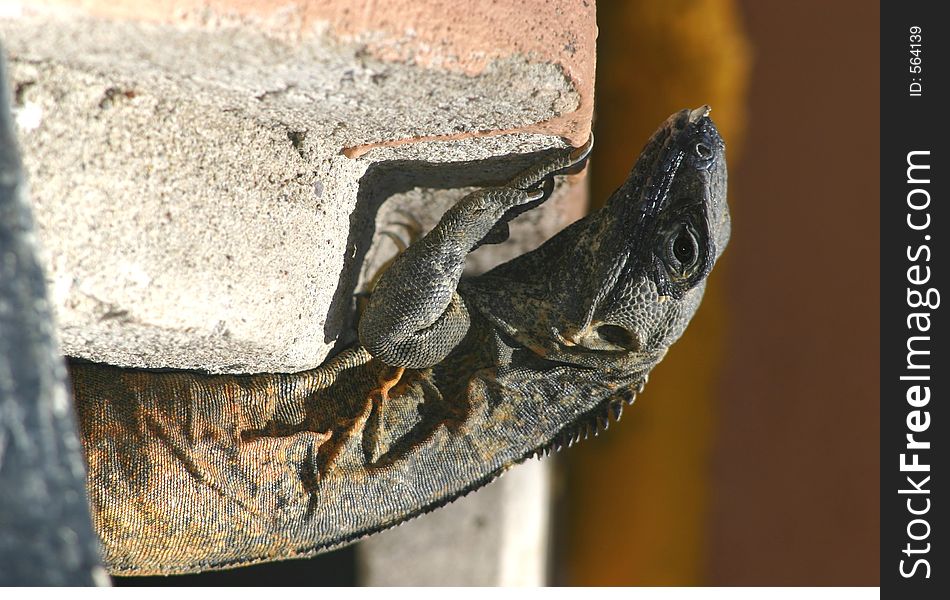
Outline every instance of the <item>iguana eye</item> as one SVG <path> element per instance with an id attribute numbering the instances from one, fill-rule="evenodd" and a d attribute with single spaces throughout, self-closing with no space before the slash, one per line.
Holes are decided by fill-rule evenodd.
<path id="1" fill-rule="evenodd" d="M 697 143 L 695 146 L 695 151 L 698 156 L 702 159 L 709 159 L 712 155 L 712 151 L 710 147 L 703 143 Z"/>
<path id="2" fill-rule="evenodd" d="M 671 250 L 672 256 L 679 265 L 681 271 L 685 272 L 690 270 L 696 263 L 698 256 L 698 243 L 695 236 L 688 226 L 684 224 L 671 234 Z"/>

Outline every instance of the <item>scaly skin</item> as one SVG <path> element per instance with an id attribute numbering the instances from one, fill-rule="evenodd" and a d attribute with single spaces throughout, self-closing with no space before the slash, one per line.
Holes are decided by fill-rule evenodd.
<path id="1" fill-rule="evenodd" d="M 519 175 L 505 186 L 472 193 L 447 212 L 436 228 L 402 253 L 380 279 L 359 325 L 361 345 L 345 351 L 315 370 L 295 374 L 215 375 L 123 369 L 78 361 L 70 363 L 82 437 L 89 466 L 89 488 L 95 523 L 114 574 L 184 573 L 313 554 L 340 546 L 442 505 L 483 485 L 525 458 L 573 443 L 617 418 L 688 323 L 699 304 L 707 275 L 729 239 L 724 146 L 704 108 L 673 114 L 650 139 L 629 177 L 603 209 L 572 225 L 540 247 L 481 276 L 459 281 L 466 254 L 480 244 L 506 239 L 508 219 L 545 201 L 553 186 L 553 176 L 583 166 L 589 147 L 561 154 Z"/>

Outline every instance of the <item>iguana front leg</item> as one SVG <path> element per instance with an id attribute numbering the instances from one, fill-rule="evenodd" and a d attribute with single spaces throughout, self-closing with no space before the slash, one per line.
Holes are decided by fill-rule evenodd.
<path id="1" fill-rule="evenodd" d="M 359 334 L 362 345 L 376 358 L 394 367 L 427 368 L 439 363 L 461 342 L 468 330 L 470 322 L 467 306 L 456 290 L 467 254 L 483 243 L 496 243 L 507 238 L 507 221 L 547 198 L 553 186 L 553 176 L 581 169 L 590 151 L 592 141 L 582 147 L 562 152 L 550 159 L 526 170 L 501 187 L 482 189 L 468 195 L 447 211 L 435 228 L 399 256 L 379 280 L 359 324 Z"/>

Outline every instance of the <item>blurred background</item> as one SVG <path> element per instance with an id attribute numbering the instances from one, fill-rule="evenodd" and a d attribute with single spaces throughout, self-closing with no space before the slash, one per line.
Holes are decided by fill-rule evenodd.
<path id="1" fill-rule="evenodd" d="M 731 243 L 712 275 L 704 303 L 684 337 L 653 372 L 648 386 L 618 426 L 564 454 L 563 519 L 553 581 L 569 585 L 879 585 L 879 6 L 872 2 L 686 0 L 667 2 L 599 2 L 595 130 L 597 146 L 590 173 L 592 202 L 602 202 L 622 182 L 649 133 L 673 110 L 708 103 L 727 145 L 733 230 Z"/>

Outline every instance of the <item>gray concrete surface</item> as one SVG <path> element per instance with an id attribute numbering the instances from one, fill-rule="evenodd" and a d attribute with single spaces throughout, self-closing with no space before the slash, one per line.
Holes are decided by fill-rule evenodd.
<path id="1" fill-rule="evenodd" d="M 223 21 L 209 28 L 24 15 L 0 19 L 0 36 L 10 55 L 16 117 L 46 259 L 52 301 L 66 354 L 124 366 L 194 368 L 217 372 L 294 371 L 317 366 L 348 331 L 360 272 L 374 268 L 366 259 L 379 225 L 376 213 L 392 194 L 417 193 L 416 214 L 430 216 L 430 202 L 443 207 L 461 195 L 454 188 L 500 182 L 526 163 L 523 155 L 563 145 L 559 138 L 533 133 L 464 138 L 467 134 L 510 129 L 550 118 L 577 106 L 577 95 L 558 67 L 514 57 L 496 62 L 478 77 L 370 59 L 357 44 L 342 44 L 327 36 L 289 40 Z M 374 149 L 353 160 L 340 152 L 365 144 L 455 134 L 464 139 L 418 142 Z M 531 245 L 564 223 L 556 223 L 511 243 Z"/>

